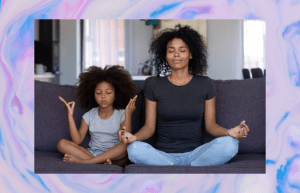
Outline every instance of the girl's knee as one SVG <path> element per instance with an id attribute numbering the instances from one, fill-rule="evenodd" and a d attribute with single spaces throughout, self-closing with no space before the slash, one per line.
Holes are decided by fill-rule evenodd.
<path id="1" fill-rule="evenodd" d="M 68 145 L 69 145 L 69 141 L 65 139 L 61 139 L 58 143 L 57 145 L 57 149 L 60 151 Z"/>

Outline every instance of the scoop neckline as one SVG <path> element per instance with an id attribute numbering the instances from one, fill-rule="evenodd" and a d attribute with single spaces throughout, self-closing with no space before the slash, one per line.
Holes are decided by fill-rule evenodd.
<path id="1" fill-rule="evenodd" d="M 179 85 L 181 86 L 173 84 L 169 79 L 167 75 L 166 77 L 167 81 L 171 84 L 177 87 L 182 87 L 186 86 L 191 83 L 194 78 L 194 75 L 192 75 L 192 79 L 187 83 L 183 85 Z"/>
<path id="2" fill-rule="evenodd" d="M 99 107 L 97 107 L 97 115 L 101 121 L 102 120 L 105 121 L 111 119 L 114 115 L 116 111 L 115 108 L 113 114 L 107 119 L 102 119 L 98 113 Z"/>

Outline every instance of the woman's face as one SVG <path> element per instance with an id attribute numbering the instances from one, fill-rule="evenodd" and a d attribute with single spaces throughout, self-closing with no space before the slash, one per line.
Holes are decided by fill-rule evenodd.
<path id="1" fill-rule="evenodd" d="M 103 81 L 96 86 L 95 91 L 94 93 L 96 102 L 98 103 L 100 107 L 105 108 L 112 106 L 115 99 L 115 90 L 113 86 L 110 83 Z"/>
<path id="2" fill-rule="evenodd" d="M 167 60 L 169 65 L 170 65 L 171 70 L 188 69 L 189 60 L 192 59 L 192 54 L 188 46 L 183 40 L 178 38 L 175 38 L 170 41 L 169 41 L 167 45 L 166 60 Z"/>

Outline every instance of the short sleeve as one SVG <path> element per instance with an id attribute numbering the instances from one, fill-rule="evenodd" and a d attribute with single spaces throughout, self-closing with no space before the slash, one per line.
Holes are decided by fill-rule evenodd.
<path id="1" fill-rule="evenodd" d="M 206 78 L 208 78 L 207 85 L 207 92 L 206 99 L 204 100 L 209 100 L 216 96 L 216 91 L 214 83 L 212 79 L 208 77 Z"/>
<path id="2" fill-rule="evenodd" d="M 90 114 L 91 110 L 87 112 L 83 115 L 82 119 L 83 118 L 89 127 L 90 124 L 90 116 L 91 112 Z"/>
<path id="3" fill-rule="evenodd" d="M 120 119 L 120 123 L 122 123 L 125 119 L 125 110 L 120 110 L 120 115 L 121 113 Z"/>
<path id="4" fill-rule="evenodd" d="M 154 88 L 153 82 L 154 84 L 154 78 L 156 77 L 150 77 L 146 79 L 144 85 L 144 94 L 145 98 L 146 98 L 151 101 L 155 101 L 154 102 L 156 101 L 154 95 L 154 90 L 153 86 Z"/>

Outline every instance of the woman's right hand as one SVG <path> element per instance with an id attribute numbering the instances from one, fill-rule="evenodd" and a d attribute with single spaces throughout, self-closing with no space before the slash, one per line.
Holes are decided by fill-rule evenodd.
<path id="1" fill-rule="evenodd" d="M 125 130 L 126 128 L 124 125 L 123 129 L 119 130 L 118 134 L 118 138 L 121 143 L 125 144 L 129 144 L 137 140 L 137 137 L 133 135 L 129 132 L 128 132 Z"/>
<path id="2" fill-rule="evenodd" d="M 74 109 L 75 105 L 75 102 L 74 101 L 70 102 L 67 103 L 63 98 L 59 96 L 59 99 L 64 103 L 66 111 L 67 111 L 68 115 L 73 116 Z"/>

